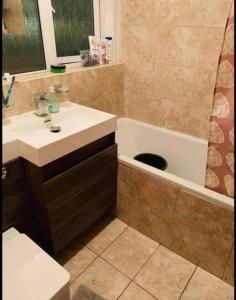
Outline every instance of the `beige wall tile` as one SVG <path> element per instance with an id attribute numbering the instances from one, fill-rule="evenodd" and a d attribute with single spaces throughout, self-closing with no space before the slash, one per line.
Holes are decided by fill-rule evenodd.
<path id="1" fill-rule="evenodd" d="M 125 86 L 124 103 L 126 116 L 155 125 L 162 126 L 177 131 L 201 138 L 208 139 L 209 134 L 209 120 L 213 99 L 218 61 L 223 41 L 223 33 L 227 18 L 229 14 L 231 0 L 198 0 L 191 2 L 184 0 L 172 0 L 146 1 L 137 0 L 129 1 L 123 0 L 121 4 L 122 14 L 121 37 L 121 58 L 125 63 Z M 180 102 L 188 103 L 193 106 L 186 106 Z M 175 117 L 171 116 L 173 106 Z M 163 99 L 173 100 L 171 103 Z"/>
<path id="2" fill-rule="evenodd" d="M 153 240 L 166 246 L 169 247 L 173 240 L 172 237 L 172 225 L 173 221 L 169 218 L 159 213 L 157 213 L 150 208 L 135 201 L 134 202 L 134 198 L 129 198 L 121 194 L 118 194 L 117 206 L 116 211 L 116 216 L 123 221 L 127 223 L 127 224 Z"/>
<path id="3" fill-rule="evenodd" d="M 208 69 L 216 70 L 221 49 L 224 31 L 224 28 L 185 27 L 168 27 L 146 26 L 122 26 L 122 60 L 128 62 L 138 60 L 142 65 L 148 62 L 152 63 L 171 64 L 177 64 L 185 66 Z"/>
<path id="4" fill-rule="evenodd" d="M 143 95 L 145 100 L 145 98 L 146 94 L 151 96 L 156 95 L 157 87 L 157 73 L 156 69 L 157 69 L 155 64 L 148 63 L 142 64 L 141 62 L 135 61 L 137 62 L 127 63 L 125 65 L 125 74 L 124 76 L 125 84 L 124 88 L 129 92 L 139 94 L 140 96 Z"/>
<path id="5" fill-rule="evenodd" d="M 165 246 L 194 263 L 199 265 L 206 270 L 221 278 L 222 278 L 232 248 L 233 240 L 233 216 L 232 212 L 209 203 L 203 199 L 193 196 L 181 190 L 177 192 L 177 201 L 168 202 L 169 198 L 165 198 L 165 190 L 166 186 L 149 176 L 127 166 L 119 164 L 118 173 L 118 197 L 116 215 L 122 220 L 134 228 L 152 239 Z M 154 200 L 157 195 L 155 191 L 160 185 L 162 190 L 160 199 Z M 169 190 L 170 195 L 170 199 L 173 191 Z M 165 204 L 162 208 L 162 199 Z M 174 203 L 173 207 L 170 203 Z"/>
<path id="6" fill-rule="evenodd" d="M 208 71 L 195 68 L 188 68 L 175 65 L 166 65 L 146 63 L 143 67 L 139 62 L 135 62 L 126 64 L 125 73 L 125 115 L 132 118 L 155 125 L 163 127 L 204 139 L 208 139 L 209 135 L 209 128 L 211 109 L 213 98 L 213 94 L 215 86 L 215 75 L 213 71 Z"/>
<path id="7" fill-rule="evenodd" d="M 234 292 L 232 287 L 221 280 L 212 275 L 198 267 L 182 296 L 181 299 L 186 300 L 190 300 L 194 299 L 199 300 L 211 299 L 218 300 L 233 300 L 234 298 Z"/>
<path id="8" fill-rule="evenodd" d="M 143 289 L 133 282 L 130 283 L 130 284 L 123 293 L 119 299 L 120 300 L 155 300 L 155 298 L 148 293 Z"/>
<path id="9" fill-rule="evenodd" d="M 234 215 L 233 211 L 230 211 L 221 207 L 215 205 L 205 200 L 180 190 L 177 197 L 176 212 L 176 220 L 194 227 L 204 234 L 209 235 L 210 240 L 212 238 L 221 241 L 220 243 L 226 245 L 231 246 L 233 242 L 234 228 Z"/>
<path id="10" fill-rule="evenodd" d="M 174 64 L 178 64 L 182 66 L 196 67 L 197 68 L 211 69 L 216 73 L 217 66 L 222 44 L 224 29 L 222 28 L 187 27 L 161 27 L 152 29 L 155 48 L 156 57 L 155 62 L 157 63 Z"/>
<path id="11" fill-rule="evenodd" d="M 121 294 L 125 288 L 126 288 L 130 281 L 128 278 L 112 266 L 99 257 L 74 281 L 72 291 L 74 291 L 78 288 L 80 284 L 83 284 L 100 295 L 106 299 L 113 300 L 117 299 Z"/>
<path id="12" fill-rule="evenodd" d="M 223 277 L 222 278 L 223 280 L 233 286 L 234 286 L 234 248 L 232 250 L 226 266 Z M 232 246 L 234 247 L 234 245 Z"/>
<path id="13" fill-rule="evenodd" d="M 204 106 L 196 105 L 179 101 L 170 100 L 162 98 L 162 99 L 157 96 L 142 96 L 135 92 L 125 91 L 125 98 L 126 99 L 125 106 L 125 114 L 129 117 L 137 120 L 180 132 L 190 135 L 208 140 L 210 124 L 210 117 L 211 109 Z M 144 109 L 140 109 L 141 106 Z"/>
<path id="14" fill-rule="evenodd" d="M 129 167 L 121 164 L 119 164 L 118 177 L 118 193 L 123 194 L 132 199 L 136 199 L 134 201 L 142 205 L 144 205 L 150 208 L 155 212 L 160 213 L 167 216 L 171 219 L 175 219 L 175 209 L 177 197 L 177 189 L 148 175 L 143 172 Z"/>
<path id="15" fill-rule="evenodd" d="M 205 270 L 210 272 L 221 279 L 227 262 L 227 258 L 229 257 L 232 245 L 222 243 L 222 240 L 212 238 L 209 234 L 205 234 L 200 231 L 197 227 L 190 226 L 189 224 L 185 224 L 180 221 L 173 222 L 171 234 L 172 234 L 172 242 L 169 248 L 176 253 L 197 264 Z"/>
<path id="16" fill-rule="evenodd" d="M 132 279 L 137 273 L 149 258 L 153 252 L 157 249 L 158 245 L 159 244 L 148 238 L 139 232 L 131 228 L 129 228 L 123 232 L 117 240 L 102 253 L 101 257 L 114 266 L 127 276 Z"/>
<path id="17" fill-rule="evenodd" d="M 116 65 L 111 65 L 110 67 L 106 68 L 105 67 L 96 69 L 97 78 L 97 82 L 99 87 L 99 91 L 105 94 L 111 94 L 122 91 L 124 88 L 124 66 L 123 64 L 120 64 Z"/>
<path id="18" fill-rule="evenodd" d="M 158 23 L 163 25 L 180 26 L 215 26 L 224 27 L 229 13 L 230 6 L 231 0 L 207 0 L 209 1 L 201 0 L 190 1 L 186 0 L 159 0 L 160 6 L 160 11 Z"/>
<path id="19" fill-rule="evenodd" d="M 120 90 L 120 91 L 109 94 L 99 95 L 101 96 L 91 98 L 91 99 L 83 104 L 83 105 L 96 109 L 106 112 L 114 114 L 118 117 L 123 117 L 124 115 L 124 104 L 123 102 L 124 94 L 123 90 Z"/>
<path id="20" fill-rule="evenodd" d="M 83 234 L 79 237 L 80 242 L 99 255 L 127 228 L 127 225 L 118 219 L 113 219 L 113 218 L 109 216 L 106 218 L 102 219 L 96 223 Z"/>
<path id="21" fill-rule="evenodd" d="M 136 25 L 150 24 L 154 24 L 158 21 L 160 11 L 159 6 L 160 5 L 159 1 L 153 0 L 128 0 L 130 1 L 125 0 L 121 0 L 121 19 L 123 24 Z"/>
<path id="22" fill-rule="evenodd" d="M 142 65 L 148 62 L 153 64 L 156 60 L 157 55 L 158 47 L 155 40 L 153 40 L 154 36 L 154 32 L 153 31 L 155 27 L 151 26 L 129 26 L 123 25 L 121 28 L 121 57 L 122 61 L 127 62 L 135 61 Z M 152 49 L 154 51 L 149 51 Z"/>
<path id="23" fill-rule="evenodd" d="M 207 107 L 203 106 L 186 103 L 175 101 L 171 101 L 164 99 L 162 100 L 165 104 L 165 108 L 163 113 L 165 118 L 164 127 L 168 129 L 176 131 L 196 137 L 208 140 L 209 135 L 210 123 L 210 115 L 211 111 Z"/>
<path id="24" fill-rule="evenodd" d="M 125 114 L 130 118 L 132 118 L 143 122 L 150 123 L 157 126 L 164 127 L 166 118 L 165 113 L 165 103 L 161 98 L 160 100 L 157 96 L 141 95 L 137 92 L 125 91 Z"/>
<path id="25" fill-rule="evenodd" d="M 188 281 L 195 270 L 196 266 L 165 248 L 160 246 L 154 254 L 140 272 L 139 272 L 134 281 L 144 288 L 146 290 L 156 297 L 161 300 L 169 299 L 174 300 L 179 298 Z"/>
<path id="26" fill-rule="evenodd" d="M 161 98 L 168 99 L 176 101 L 180 101 L 188 103 L 201 105 L 205 107 L 211 106 L 213 99 L 213 94 L 215 86 L 216 75 L 215 72 L 209 71 L 205 69 L 192 68 L 179 66 L 158 64 L 156 69 L 157 71 L 157 87 L 156 94 Z"/>
<path id="27" fill-rule="evenodd" d="M 69 86 L 70 90 L 68 93 L 62 94 L 58 94 L 59 101 L 71 101 L 83 105 L 95 108 L 121 116 L 124 114 L 124 68 L 123 63 L 109 66 L 93 68 L 83 69 L 76 71 L 58 75 L 54 75 L 33 79 L 23 80 L 15 84 L 13 92 L 13 106 L 5 110 L 4 115 L 5 118 L 11 116 L 27 112 L 35 109 L 35 105 L 33 99 L 33 95 L 40 92 L 44 92 L 48 91 L 49 86 L 53 86 L 61 84 L 65 84 Z M 3 88 L 6 90 L 7 87 Z"/>

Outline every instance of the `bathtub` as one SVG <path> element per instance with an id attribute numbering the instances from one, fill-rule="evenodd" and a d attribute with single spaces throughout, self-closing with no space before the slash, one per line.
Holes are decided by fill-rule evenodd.
<path id="1" fill-rule="evenodd" d="M 204 187 L 208 147 L 208 141 L 163 128 L 151 125 L 128 118 L 120 118 L 118 121 L 118 129 L 116 133 L 116 141 L 118 145 L 118 158 L 120 163 L 136 169 L 157 178 L 162 181 L 182 189 L 194 195 L 202 198 L 219 206 L 225 207 L 230 210 L 234 210 L 234 200 L 231 198 L 213 191 Z M 145 152 L 148 153 L 154 153 L 162 156 L 167 160 L 168 166 L 165 171 L 160 170 L 133 159 L 134 155 Z"/>

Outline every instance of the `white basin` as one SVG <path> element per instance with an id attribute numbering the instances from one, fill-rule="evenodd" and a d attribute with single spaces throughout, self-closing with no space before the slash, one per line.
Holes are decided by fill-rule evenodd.
<path id="1" fill-rule="evenodd" d="M 26 159 L 39 166 L 42 166 L 85 145 L 94 141 L 116 130 L 117 128 L 117 121 L 115 115 L 110 114 L 73 103 L 69 102 L 65 102 L 60 105 L 60 112 L 55 114 L 51 114 L 51 121 L 45 123 L 43 117 L 36 116 L 33 111 L 21 115 L 6 119 L 3 122 L 3 161 L 4 163 L 9 156 L 9 150 L 10 146 L 9 141 L 9 135 L 13 136 L 13 141 L 17 140 L 18 156 L 21 156 Z M 60 126 L 62 131 L 55 133 L 51 132 L 49 128 L 53 125 Z"/>

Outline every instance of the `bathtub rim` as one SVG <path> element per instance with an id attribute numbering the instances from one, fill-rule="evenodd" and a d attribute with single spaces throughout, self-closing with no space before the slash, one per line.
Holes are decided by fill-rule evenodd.
<path id="1" fill-rule="evenodd" d="M 208 146 L 208 140 L 197 137 L 195 137 L 185 133 L 183 133 L 156 125 L 150 124 L 143 121 L 138 121 L 138 120 L 126 117 L 121 117 L 117 119 L 118 126 L 117 127 L 119 126 L 119 122 L 122 122 L 123 120 L 127 122 L 137 124 L 143 126 L 141 127 L 149 128 L 155 130 L 158 128 L 158 131 L 177 137 L 180 137 L 186 139 L 190 141 L 196 142 L 205 145 L 203 146 Z"/>
<path id="2" fill-rule="evenodd" d="M 234 211 L 234 198 L 229 197 L 192 182 L 188 180 L 184 179 L 172 174 L 165 171 L 162 171 L 150 166 L 135 160 L 134 159 L 123 154 L 118 154 L 118 161 L 123 164 L 127 166 L 135 168 L 137 170 L 141 170 L 145 173 L 166 183 L 176 187 L 190 194 L 191 194 L 218 206 L 225 208 L 231 211 Z"/>

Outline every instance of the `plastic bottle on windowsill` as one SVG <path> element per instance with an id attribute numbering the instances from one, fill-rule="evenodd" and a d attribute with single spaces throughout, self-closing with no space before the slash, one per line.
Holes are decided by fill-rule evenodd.
<path id="1" fill-rule="evenodd" d="M 106 57 L 106 63 L 108 64 L 112 64 L 113 60 L 113 48 L 112 41 L 112 37 L 105 37 L 106 40 L 107 38 L 107 42 Z"/>

